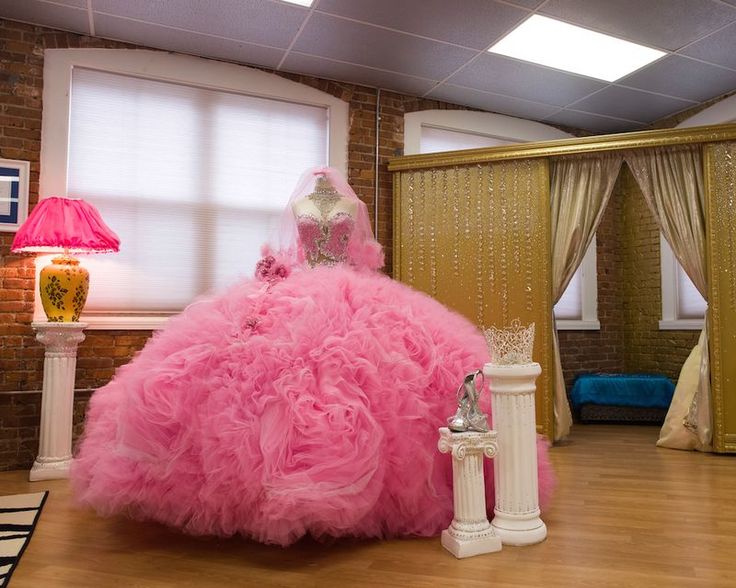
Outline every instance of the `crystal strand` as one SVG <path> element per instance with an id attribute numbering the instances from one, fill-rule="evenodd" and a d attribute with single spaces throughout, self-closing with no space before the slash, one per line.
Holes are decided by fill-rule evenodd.
<path id="1" fill-rule="evenodd" d="M 449 228 L 450 218 L 450 208 L 448 182 L 448 172 L 446 167 L 441 168 L 441 185 L 442 211 L 442 217 L 438 222 L 438 237 L 441 243 L 439 250 L 439 260 L 443 261 L 440 267 L 445 268 L 444 262 L 447 258 L 448 250 L 452 236 Z M 443 283 L 440 279 L 440 286 Z M 440 278 L 442 275 L 440 272 Z"/>
<path id="2" fill-rule="evenodd" d="M 419 247 L 417 263 L 418 267 L 418 271 L 423 280 L 425 273 L 425 229 L 424 225 L 425 219 L 425 201 L 426 195 L 425 172 L 421 171 L 419 176 L 420 180 L 419 189 L 419 194 L 417 200 L 417 218 L 418 240 Z"/>
<path id="3" fill-rule="evenodd" d="M 522 238 L 520 228 L 520 202 L 518 182 L 519 169 L 518 160 L 514 160 L 511 164 L 512 178 L 512 230 L 511 241 L 513 245 L 512 256 L 513 254 L 513 265 L 514 271 L 520 273 L 521 269 L 521 240 Z"/>
<path id="4" fill-rule="evenodd" d="M 525 247 L 525 295 L 526 309 L 529 313 L 533 311 L 533 274 L 532 270 L 533 250 L 533 241 L 535 245 L 538 240 L 538 230 L 532 222 L 532 210 L 534 207 L 534 196 L 532 193 L 532 184 L 531 180 L 532 168 L 530 159 L 524 159 L 525 168 L 524 171 L 526 178 L 525 205 L 524 241 Z M 541 247 L 537 250 L 543 251 Z"/>
<path id="5" fill-rule="evenodd" d="M 476 199 L 476 230 L 478 237 L 478 244 L 477 257 L 478 261 L 475 265 L 476 281 L 476 318 L 478 326 L 483 327 L 485 319 L 484 310 L 484 282 L 483 278 L 484 268 L 484 258 L 483 254 L 484 244 L 484 235 L 487 227 L 483 221 L 483 191 L 482 186 L 483 168 L 479 163 L 476 167 L 478 174 L 478 196 Z M 465 182 L 465 190 L 470 198 L 470 170 L 466 167 Z"/>
<path id="6" fill-rule="evenodd" d="M 430 242 L 430 257 L 429 261 L 430 265 L 430 293 L 432 297 L 436 297 L 437 293 L 437 270 L 436 247 L 436 219 L 434 214 L 429 220 Z M 433 168 L 431 172 L 431 194 L 433 199 L 437 199 L 437 186 L 436 169 Z M 435 211 L 434 207 L 430 207 L 430 211 Z"/>
<path id="7" fill-rule="evenodd" d="M 501 226 L 500 225 L 501 239 L 500 268 L 501 274 L 500 279 L 500 283 L 502 303 L 502 321 L 504 326 L 508 324 L 508 273 L 507 242 L 509 237 L 507 207 L 508 207 L 506 188 L 507 164 L 500 164 L 500 183 L 499 187 L 500 193 Z"/>
<path id="8" fill-rule="evenodd" d="M 452 204 L 453 209 L 452 213 L 453 223 L 453 242 L 452 249 L 453 277 L 457 279 L 460 275 L 459 249 L 460 245 L 460 224 L 459 216 L 460 212 L 459 191 L 459 184 L 460 178 L 459 169 L 456 165 L 454 168 L 454 174 Z"/>
<path id="9" fill-rule="evenodd" d="M 723 146 L 725 153 L 722 164 L 725 169 L 728 183 L 728 211 L 729 215 L 727 220 L 725 229 L 728 236 L 728 267 L 730 270 L 730 300 L 731 310 L 736 311 L 736 259 L 734 258 L 735 250 L 734 226 L 736 226 L 736 184 L 734 176 L 734 166 L 735 164 L 732 151 L 734 144 L 730 143 Z"/>
<path id="10" fill-rule="evenodd" d="M 414 223 L 414 192 L 415 172 L 408 173 L 408 198 L 407 207 L 408 227 L 409 247 L 413 248 L 416 242 L 415 228 Z M 409 285 L 414 283 L 414 257 L 413 250 L 409 250 L 407 246 L 407 276 Z"/>
<path id="11" fill-rule="evenodd" d="M 716 154 L 715 160 L 716 182 L 717 189 L 723 192 L 723 187 L 728 186 L 725 190 L 726 197 L 725 206 L 718 206 L 718 210 L 721 240 L 726 236 L 727 245 L 723 262 L 723 271 L 728 274 L 729 286 L 729 304 L 732 311 L 736 310 L 736 266 L 735 251 L 736 245 L 734 235 L 734 223 L 736 223 L 736 184 L 734 170 L 734 159 L 731 149 L 734 144 L 730 143 L 717 146 L 717 150 L 723 152 Z M 717 205 L 720 205 L 720 197 Z"/>
<path id="12" fill-rule="evenodd" d="M 465 192 L 463 196 L 464 202 L 464 212 L 463 216 L 464 220 L 464 237 L 465 243 L 471 239 L 471 228 L 470 224 L 471 206 L 471 196 L 469 192 Z M 467 167 L 462 170 L 464 174 L 470 173 Z"/>
<path id="13" fill-rule="evenodd" d="M 491 317 L 488 298 L 495 298 L 496 289 L 495 275 L 496 263 L 496 254 L 493 247 L 494 240 L 493 235 L 489 233 L 487 243 L 488 255 L 484 258 L 488 266 L 488 272 L 486 282 L 492 294 L 492 297 L 486 297 L 485 317 Z M 493 230 L 496 225 L 494 218 L 498 208 L 494 200 L 495 196 L 494 175 L 494 164 L 489 164 L 487 168 L 488 182 L 488 199 L 485 205 L 489 215 L 488 222 L 489 231 Z"/>
<path id="14" fill-rule="evenodd" d="M 472 251 L 471 246 L 472 241 L 471 220 L 471 213 L 472 197 L 469 190 L 463 189 L 463 196 L 464 211 L 462 216 L 464 220 L 464 234 L 462 240 L 466 257 Z M 463 275 L 467 275 L 474 270 L 475 264 L 467 257 L 461 261 L 465 262 Z M 465 282 L 464 287 L 466 292 L 468 304 L 472 304 L 470 284 Z M 463 168 L 463 178 L 470 173 L 467 166 Z M 467 182 L 463 181 L 463 185 L 466 186 Z M 479 229 L 476 224 L 476 231 Z M 458 183 L 460 181 L 458 177 Z"/>

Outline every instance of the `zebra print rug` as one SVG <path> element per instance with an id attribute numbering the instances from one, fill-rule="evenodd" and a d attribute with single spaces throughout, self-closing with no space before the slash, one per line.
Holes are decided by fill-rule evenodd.
<path id="1" fill-rule="evenodd" d="M 12 574 L 32 536 L 48 494 L 47 490 L 46 492 L 0 496 L 0 587 L 7 586 Z"/>

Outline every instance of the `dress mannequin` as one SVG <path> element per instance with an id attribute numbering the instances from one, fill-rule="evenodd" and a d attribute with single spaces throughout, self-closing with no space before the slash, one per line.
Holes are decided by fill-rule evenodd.
<path id="1" fill-rule="evenodd" d="M 325 221 L 340 213 L 346 213 L 355 219 L 358 204 L 355 200 L 341 195 L 330 184 L 325 176 L 320 176 L 317 178 L 314 192 L 296 201 L 292 205 L 292 211 L 296 217 L 305 216 L 311 216 Z"/>
<path id="2" fill-rule="evenodd" d="M 331 185 L 325 176 L 317 176 L 314 191 L 304 197 L 293 202 L 292 208 L 306 261 L 312 267 L 349 262 L 349 243 L 355 227 L 359 201 L 341 194 Z"/>

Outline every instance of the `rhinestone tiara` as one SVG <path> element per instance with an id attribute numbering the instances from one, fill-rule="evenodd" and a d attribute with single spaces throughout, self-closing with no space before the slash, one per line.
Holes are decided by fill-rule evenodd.
<path id="1" fill-rule="evenodd" d="M 535 323 L 523 327 L 518 319 L 514 319 L 509 327 L 499 328 L 492 327 L 483 331 L 489 348 L 492 363 L 497 365 L 528 364 L 533 362 L 532 357 L 535 329 Z"/>

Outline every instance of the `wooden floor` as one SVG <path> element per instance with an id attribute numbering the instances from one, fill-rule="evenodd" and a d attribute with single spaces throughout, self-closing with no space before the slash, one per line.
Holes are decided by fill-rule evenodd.
<path id="1" fill-rule="evenodd" d="M 337 542 L 329 546 L 306 541 L 287 549 L 268 547 L 240 539 L 208 540 L 188 538 L 154 524 L 142 524 L 124 520 L 104 520 L 72 506 L 66 481 L 27 483 L 25 472 L 0 473 L 0 495 L 48 488 L 51 492 L 34 536 L 11 581 L 11 588 L 204 587 L 269 586 L 317 587 L 344 586 L 372 586 L 555 587 L 736 587 L 736 458 L 655 448 L 657 427 L 579 425 L 567 444 L 551 450 L 560 483 L 553 505 L 544 516 L 550 532 L 547 540 L 540 545 L 521 548 L 506 547 L 499 553 L 458 561 L 442 549 L 438 539 L 412 539 L 382 542 Z"/>

